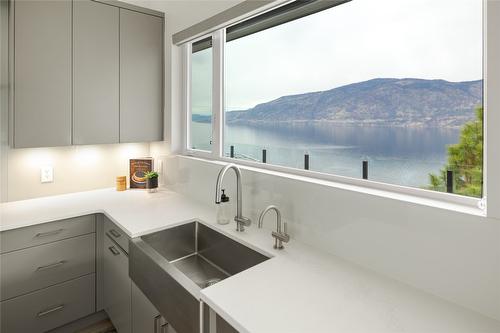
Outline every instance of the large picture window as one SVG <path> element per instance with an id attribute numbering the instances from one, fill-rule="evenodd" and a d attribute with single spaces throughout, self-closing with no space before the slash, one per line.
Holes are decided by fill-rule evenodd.
<path id="1" fill-rule="evenodd" d="M 290 15 L 286 6 L 227 28 L 224 49 L 225 88 L 223 151 L 220 157 L 310 171 L 474 197 L 482 197 L 483 167 L 483 43 L 482 0 L 355 0 L 337 2 L 336 6 L 304 15 L 292 14 L 304 10 L 290 5 Z M 212 126 L 205 120 L 199 123 L 193 114 L 193 122 L 208 129 Z"/>

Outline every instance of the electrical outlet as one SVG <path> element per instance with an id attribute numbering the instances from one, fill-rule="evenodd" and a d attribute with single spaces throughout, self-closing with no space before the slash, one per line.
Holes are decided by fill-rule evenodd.
<path id="1" fill-rule="evenodd" d="M 51 166 L 42 166 L 40 170 L 40 179 L 41 183 L 48 183 L 53 182 L 53 167 Z"/>

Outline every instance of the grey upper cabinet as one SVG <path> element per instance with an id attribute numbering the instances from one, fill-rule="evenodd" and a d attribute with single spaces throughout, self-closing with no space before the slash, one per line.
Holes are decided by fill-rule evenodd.
<path id="1" fill-rule="evenodd" d="M 88 0 L 82 0 L 73 2 L 73 144 L 86 144 L 119 143 L 119 8 L 112 6 Z"/>
<path id="2" fill-rule="evenodd" d="M 13 100 L 15 111 L 13 115 L 13 144 L 15 148 L 71 145 L 71 50 L 72 5 L 71 1 L 13 1 L 14 18 L 14 50 L 13 58 L 14 80 L 13 84 L 14 90 Z"/>
<path id="3" fill-rule="evenodd" d="M 159 17 L 120 8 L 120 142 L 132 142 L 155 141 L 163 140 L 163 29 L 164 19 Z"/>
<path id="4" fill-rule="evenodd" d="M 117 1 L 65 0 L 18 0 L 11 2 L 9 29 L 9 63 L 11 92 L 10 99 L 9 144 L 15 148 L 65 146 L 75 144 L 97 144 L 127 142 L 163 141 L 164 55 L 164 18 L 162 13 Z"/>

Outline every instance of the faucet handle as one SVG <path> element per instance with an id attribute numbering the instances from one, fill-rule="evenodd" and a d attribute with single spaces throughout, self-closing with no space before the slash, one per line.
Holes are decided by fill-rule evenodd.
<path id="1" fill-rule="evenodd" d="M 273 237 L 281 241 L 286 243 L 289 242 L 290 238 L 291 237 L 287 234 L 283 232 L 279 232 L 273 231 L 272 234 Z"/>
<path id="2" fill-rule="evenodd" d="M 272 235 L 275 239 L 275 248 L 278 249 L 284 249 L 283 242 L 288 243 L 290 239 L 290 237 L 288 233 L 287 232 L 287 222 L 284 222 L 283 225 L 283 231 L 279 230 L 279 231 L 272 232 Z"/>
<path id="3" fill-rule="evenodd" d="M 242 216 L 241 217 L 235 216 L 234 220 L 236 221 L 237 225 L 237 231 L 244 231 L 244 227 L 247 226 L 247 227 L 251 225 L 251 221 L 249 218 Z"/>
<path id="4" fill-rule="evenodd" d="M 241 217 L 235 216 L 235 221 L 245 226 L 250 226 L 251 224 L 251 219 L 248 218 L 243 216 Z"/>

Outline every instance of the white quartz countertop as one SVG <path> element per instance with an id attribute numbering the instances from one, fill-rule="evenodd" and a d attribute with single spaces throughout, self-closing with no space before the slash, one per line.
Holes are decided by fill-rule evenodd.
<path id="1" fill-rule="evenodd" d="M 280 251 L 272 248 L 273 241 L 268 230 L 258 229 L 254 225 L 242 233 L 236 233 L 234 223 L 224 226 L 215 223 L 215 206 L 203 205 L 175 192 L 166 190 L 151 194 L 141 190 L 117 192 L 113 189 L 104 189 L 0 204 L 0 231 L 8 230 L 93 213 L 103 213 L 133 238 L 191 220 L 196 219 L 213 226 L 230 237 L 272 257 L 271 259 L 202 290 L 201 299 L 238 330 L 242 332 L 265 333 L 322 332 L 363 333 L 367 332 L 464 333 L 500 333 L 500 323 L 472 311 L 345 261 L 337 257 L 317 250 L 293 239 Z"/>

